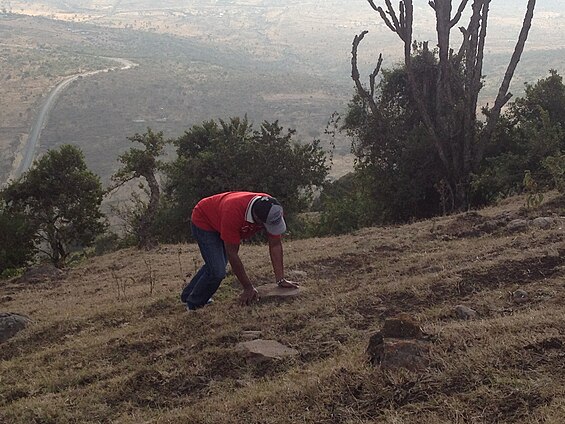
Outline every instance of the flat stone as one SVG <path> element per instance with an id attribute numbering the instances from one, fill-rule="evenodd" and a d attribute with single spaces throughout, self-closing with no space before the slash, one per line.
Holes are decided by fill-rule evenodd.
<path id="1" fill-rule="evenodd" d="M 477 311 L 474 310 L 466 306 L 462 305 L 458 305 L 453 308 L 453 310 L 457 317 L 464 320 L 468 320 L 476 318 L 478 315 Z"/>
<path id="2" fill-rule="evenodd" d="M 260 298 L 267 299 L 269 298 L 274 299 L 278 299 L 293 298 L 299 296 L 301 292 L 301 288 L 286 288 L 280 287 L 275 284 L 269 284 L 257 287 Z"/>
<path id="3" fill-rule="evenodd" d="M 295 356 L 299 354 L 297 350 L 286 346 L 274 340 L 269 340 L 257 339 L 255 340 L 238 343 L 236 349 L 244 354 L 247 358 L 249 360 L 253 362 L 260 362 L 273 359 L 278 359 Z"/>
<path id="4" fill-rule="evenodd" d="M 0 313 L 0 343 L 1 343 L 16 335 L 17 333 L 26 328 L 29 323 L 29 318 L 23 315 L 12 313 Z"/>

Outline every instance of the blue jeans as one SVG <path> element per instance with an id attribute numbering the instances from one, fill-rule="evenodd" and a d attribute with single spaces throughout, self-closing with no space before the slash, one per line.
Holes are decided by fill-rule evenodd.
<path id="1" fill-rule="evenodd" d="M 219 232 L 203 230 L 191 223 L 191 227 L 192 233 L 196 240 L 205 263 L 195 275 L 181 293 L 181 301 L 186 304 L 191 309 L 196 309 L 205 305 L 217 290 L 226 275 L 227 258 L 224 243 L 221 239 Z"/>

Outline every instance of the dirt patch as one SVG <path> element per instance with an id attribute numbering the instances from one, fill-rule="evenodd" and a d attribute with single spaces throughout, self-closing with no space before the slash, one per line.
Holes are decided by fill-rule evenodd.
<path id="1" fill-rule="evenodd" d="M 527 258 L 519 261 L 507 261 L 482 271 L 468 270 L 461 272 L 461 280 L 458 285 L 458 290 L 461 295 L 467 295 L 487 289 L 494 289 L 513 284 L 519 284 L 521 285 L 531 283 L 549 278 L 558 272 L 563 263 L 562 251 L 559 256 L 548 256 Z"/>
<path id="2" fill-rule="evenodd" d="M 473 405 L 481 411 L 489 411 L 487 415 L 483 417 L 483 422 L 495 424 L 503 422 L 506 423 L 516 422 L 526 417 L 538 408 L 550 404 L 553 398 L 549 396 L 542 395 L 533 389 L 528 391 L 519 389 L 511 390 L 507 388 L 505 393 L 500 397 L 494 399 L 490 396 L 480 396 L 474 397 L 472 401 Z"/>
<path id="3" fill-rule="evenodd" d="M 530 344 L 524 347 L 524 349 L 533 351 L 538 354 L 542 354 L 549 350 L 563 350 L 565 346 L 564 342 L 560 338 L 553 337 L 534 343 Z"/>
<path id="4" fill-rule="evenodd" d="M 193 395 L 202 391 L 206 388 L 209 381 L 206 377 L 195 375 L 187 375 L 180 373 L 171 373 L 163 371 L 159 371 L 151 368 L 137 371 L 123 382 L 113 393 L 108 399 L 108 403 L 112 405 L 120 404 L 123 402 L 131 402 L 139 406 L 149 407 L 153 408 L 170 406 L 180 403 L 180 397 L 188 395 Z"/>
<path id="5" fill-rule="evenodd" d="M 442 239 L 472 237 L 477 237 L 484 234 L 484 230 L 480 228 L 488 219 L 475 212 L 470 212 L 463 215 L 460 215 L 456 217 L 451 221 L 444 225 L 439 225 L 432 229 L 432 232 L 437 236 Z"/>
<path id="6" fill-rule="evenodd" d="M 374 258 L 367 254 L 359 254 L 347 253 L 339 257 L 335 257 L 323 259 L 306 263 L 299 264 L 299 268 L 304 270 L 310 274 L 319 276 L 320 278 L 331 279 L 345 275 L 352 275 L 369 271 L 370 272 L 372 268 L 367 269 L 368 265 L 370 267 L 369 262 L 373 260 Z"/>

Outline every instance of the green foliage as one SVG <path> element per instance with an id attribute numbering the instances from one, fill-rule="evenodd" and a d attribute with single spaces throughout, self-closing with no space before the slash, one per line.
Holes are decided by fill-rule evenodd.
<path id="1" fill-rule="evenodd" d="M 5 205 L 0 207 L 0 273 L 5 276 L 11 276 L 9 270 L 13 270 L 24 266 L 30 262 L 33 258 L 34 252 L 34 245 L 36 229 L 31 224 L 24 215 L 16 212 L 11 213 L 5 209 Z"/>
<path id="2" fill-rule="evenodd" d="M 559 166 L 555 167 L 551 157 L 557 158 L 565 148 L 565 86 L 556 71 L 550 71 L 550 76 L 540 80 L 534 85 L 526 84 L 525 97 L 516 99 L 509 107 L 508 111 L 500 120 L 494 137 L 486 148 L 485 159 L 473 180 L 473 201 L 475 205 L 486 204 L 502 196 L 519 193 L 524 190 L 523 179 L 526 171 L 534 178 L 539 190 L 557 187 L 559 183 Z"/>
<path id="3" fill-rule="evenodd" d="M 343 202 L 357 204 L 363 198 L 362 204 L 372 203 L 370 207 L 362 206 L 363 213 L 358 213 L 364 223 L 380 223 L 405 221 L 413 217 L 428 217 L 441 212 L 441 198 L 437 188 L 440 181 L 448 179 L 431 139 L 421 123 L 420 116 L 410 98 L 407 73 L 403 66 L 393 69 L 383 71 L 381 80 L 377 87 L 375 99 L 376 111 L 372 111 L 360 96 L 355 96 L 349 105 L 343 128 L 352 138 L 352 150 L 356 157 L 356 184 L 352 189 L 358 193 L 348 193 Z M 418 71 L 418 84 L 429 88 L 427 92 L 429 96 L 426 101 L 433 102 L 435 82 L 437 75 L 437 62 L 433 52 L 423 48 L 418 50 L 413 59 L 414 66 Z M 358 208 L 347 207 L 349 212 Z"/>
<path id="4" fill-rule="evenodd" d="M 163 132 L 154 133 L 151 128 L 147 128 L 147 132 L 143 134 L 137 134 L 127 139 L 132 142 L 141 144 L 144 149 L 132 148 L 123 154 L 119 156 L 118 160 L 123 166 L 112 176 L 112 180 L 119 184 L 130 180 L 134 178 L 143 177 L 147 178 L 154 174 L 162 165 L 157 159 L 162 155 L 167 142 L 163 137 Z"/>
<path id="5" fill-rule="evenodd" d="M 548 170 L 554 180 L 555 188 L 561 193 L 565 192 L 565 153 L 561 153 L 554 156 L 550 156 L 546 158 L 543 162 L 544 168 Z"/>
<path id="6" fill-rule="evenodd" d="M 287 216 L 302 210 L 308 205 L 312 195 L 312 187 L 321 185 L 327 174 L 326 156 L 318 141 L 302 144 L 293 141 L 294 130 L 283 131 L 276 121 L 272 123 L 263 122 L 259 130 L 254 130 L 247 119 L 233 118 L 228 122 L 211 120 L 195 126 L 173 142 L 177 147 L 178 158 L 168 167 L 166 192 L 174 210 L 161 211 L 161 216 L 176 220 L 166 226 L 174 237 L 182 233 L 182 228 L 188 227 L 184 222 L 189 217 L 191 209 L 202 198 L 220 192 L 236 190 L 266 192 L 276 197 L 283 205 Z"/>
<path id="7" fill-rule="evenodd" d="M 34 163 L 33 167 L 19 179 L 9 185 L 3 193 L 9 213 L 23 216 L 35 232 L 40 241 L 36 246 L 37 250 L 46 252 L 56 266 L 63 266 L 71 248 L 89 246 L 104 228 L 100 207 L 103 193 L 99 178 L 87 169 L 82 152 L 76 146 L 64 145 L 57 150 L 51 150 Z"/>
<path id="8" fill-rule="evenodd" d="M 359 179 L 359 173 L 349 173 L 335 182 L 327 183 L 319 199 L 321 212 L 320 219 L 315 231 L 317 235 L 341 234 L 353 231 L 366 225 L 370 224 L 371 208 L 373 204 L 368 196 L 362 194 L 358 187 Z"/>

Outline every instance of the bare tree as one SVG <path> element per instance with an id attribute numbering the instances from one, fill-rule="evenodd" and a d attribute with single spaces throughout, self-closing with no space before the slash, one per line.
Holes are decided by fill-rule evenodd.
<path id="1" fill-rule="evenodd" d="M 412 100 L 445 168 L 446 178 L 458 208 L 467 208 L 469 203 L 468 197 L 471 174 L 482 160 L 485 145 L 491 138 L 502 109 L 513 95 L 507 91 L 522 54 L 531 25 L 536 0 L 529 0 L 523 24 L 513 53 L 492 108 L 485 108 L 486 123 L 480 126 L 477 120 L 477 110 L 478 96 L 481 89 L 484 52 L 490 0 L 473 0 L 471 7 L 471 16 L 467 27 L 458 27 L 462 35 L 462 42 L 456 52 L 451 46 L 451 31 L 459 22 L 470 0 L 462 0 L 453 15 L 452 0 L 437 0 L 428 2 L 435 12 L 438 54 L 439 59 L 434 102 L 426 101 L 426 94 L 418 83 L 412 61 L 413 45 L 413 0 L 400 0 L 398 12 L 389 0 L 384 0 L 386 9 L 376 5 L 374 0 L 367 0 L 371 7 L 378 13 L 388 28 L 399 36 L 404 46 L 404 60 Z M 374 99 L 374 84 L 382 62 L 381 55 L 375 70 L 370 76 L 370 87 L 367 91 L 361 83 L 357 63 L 357 48 L 368 31 L 364 31 L 353 39 L 352 58 L 352 77 L 356 85 L 358 93 L 368 104 L 373 114 L 379 116 Z M 462 79 L 460 85 L 454 84 L 454 78 Z M 459 86 L 462 90 L 453 90 Z"/>

